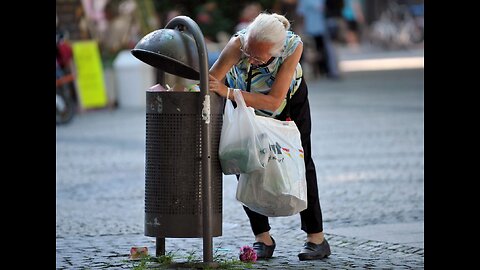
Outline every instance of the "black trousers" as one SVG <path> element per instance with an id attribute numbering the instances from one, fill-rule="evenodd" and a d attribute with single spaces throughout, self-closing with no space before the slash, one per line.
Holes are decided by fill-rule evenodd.
<path id="1" fill-rule="evenodd" d="M 307 233 L 317 233 L 323 231 L 323 222 L 319 199 L 316 173 L 315 166 L 311 154 L 311 118 L 308 97 L 308 87 L 303 77 L 300 87 L 290 100 L 290 110 L 291 118 L 297 125 L 301 134 L 301 139 L 304 152 L 304 158 L 306 169 L 307 195 L 307 209 L 300 212 L 301 222 L 301 229 Z M 255 212 L 244 206 L 244 209 L 249 219 L 252 230 L 255 235 L 269 231 L 270 227 L 268 217 Z M 286 120 L 286 108 L 282 113 L 275 118 L 282 120 Z"/>

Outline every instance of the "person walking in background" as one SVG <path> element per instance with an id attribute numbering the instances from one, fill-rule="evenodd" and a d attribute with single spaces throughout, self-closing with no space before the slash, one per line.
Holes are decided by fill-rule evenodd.
<path id="1" fill-rule="evenodd" d="M 218 37 L 218 33 L 224 32 L 231 33 L 231 29 L 233 29 L 234 23 L 230 18 L 226 17 L 218 7 L 218 2 L 210 0 L 205 3 L 197 7 L 195 11 L 195 21 L 199 26 L 204 36 L 206 42 L 219 42 Z"/>
<path id="2" fill-rule="evenodd" d="M 344 5 L 344 0 L 326 0 L 325 3 L 326 7 L 325 11 L 325 15 L 327 23 L 327 27 L 331 40 L 335 43 L 339 43 L 344 42 L 343 34 L 345 26 L 344 27 L 345 22 L 343 18 L 342 12 Z"/>
<path id="3" fill-rule="evenodd" d="M 234 31 L 236 32 L 241 30 L 245 28 L 261 13 L 262 9 L 262 7 L 260 3 L 256 2 L 250 2 L 252 3 L 247 3 L 243 9 L 240 15 L 239 21 L 235 27 Z"/>
<path id="4" fill-rule="evenodd" d="M 328 78 L 336 79 L 339 78 L 338 63 L 335 51 L 329 36 L 325 15 L 325 0 L 299 0 L 297 9 L 297 13 L 302 19 L 302 27 L 304 34 L 313 37 L 317 52 L 316 63 L 320 75 L 324 75 Z"/>
<path id="5" fill-rule="evenodd" d="M 360 40 L 360 33 L 361 27 L 365 21 L 363 11 L 361 4 L 358 0 L 345 0 L 345 4 L 342 10 L 343 17 L 346 21 L 347 27 L 345 35 L 345 39 L 347 43 L 350 47 L 355 49 L 358 48 Z"/>
<path id="6" fill-rule="evenodd" d="M 298 15 L 296 9 L 297 11 L 298 0 L 276 0 L 274 4 L 272 9 L 274 13 L 280 14 L 287 18 L 291 25 L 291 28 L 293 32 L 300 33 L 302 29 L 299 29 L 298 22 L 299 20 Z"/>
<path id="7" fill-rule="evenodd" d="M 294 121 L 300 131 L 306 170 L 307 194 L 307 209 L 300 212 L 301 224 L 301 229 L 306 232 L 306 241 L 298 256 L 300 260 L 315 260 L 325 258 L 331 254 L 330 247 L 323 234 L 323 221 L 318 192 L 316 171 L 311 152 L 311 119 L 307 84 L 303 76 L 302 68 L 299 61 L 303 51 L 303 45 L 300 36 L 289 30 L 291 25 L 283 15 L 262 13 L 245 29 L 241 30 L 233 35 L 210 70 L 209 85 L 209 90 L 223 97 L 234 100 L 233 94 L 226 96 L 231 92 L 229 88 L 240 89 L 247 106 L 254 107 L 256 114 L 281 120 L 286 120 L 288 115 Z M 259 259 L 271 258 L 277 244 L 270 234 L 270 227 L 268 217 L 253 211 L 244 205 L 244 210 L 248 216 L 255 239 L 253 246 Z"/>

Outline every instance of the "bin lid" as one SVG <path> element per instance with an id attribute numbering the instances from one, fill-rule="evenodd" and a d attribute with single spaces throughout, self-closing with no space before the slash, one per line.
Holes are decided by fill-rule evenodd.
<path id="1" fill-rule="evenodd" d="M 191 36 L 186 33 L 176 29 L 159 29 L 148 34 L 139 41 L 131 53 L 140 60 L 148 64 L 168 73 L 189 79 L 196 80 L 200 80 L 199 65 L 199 60 L 198 53 L 195 41 Z"/>

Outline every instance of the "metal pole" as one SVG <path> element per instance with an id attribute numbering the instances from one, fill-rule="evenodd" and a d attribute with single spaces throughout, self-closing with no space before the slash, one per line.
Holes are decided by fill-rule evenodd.
<path id="1" fill-rule="evenodd" d="M 156 257 L 159 257 L 165 255 L 165 243 L 166 241 L 165 237 L 156 237 L 156 254 L 155 252 Z M 163 70 L 157 69 L 157 74 L 156 72 L 157 78 L 157 83 L 158 83 L 163 86 L 165 85 L 165 73 Z"/>
<path id="2" fill-rule="evenodd" d="M 197 24 L 190 18 L 186 16 L 177 16 L 167 23 L 166 28 L 173 29 L 177 26 L 180 25 L 186 26 L 188 31 L 193 35 L 198 50 L 200 73 L 200 87 L 202 115 L 203 122 L 201 126 L 202 142 L 202 154 L 201 158 L 202 170 L 202 193 L 203 239 L 203 253 L 204 263 L 213 262 L 213 251 L 212 230 L 211 226 L 212 222 L 212 192 L 211 169 L 211 159 L 210 120 L 210 98 L 208 84 L 209 75 L 208 66 L 208 60 L 207 51 L 203 34 Z"/>

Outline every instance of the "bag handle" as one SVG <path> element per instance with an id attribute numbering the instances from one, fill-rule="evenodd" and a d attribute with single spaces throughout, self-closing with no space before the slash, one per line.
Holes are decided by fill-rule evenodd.
<path id="1" fill-rule="evenodd" d="M 241 106 L 243 108 L 247 108 L 247 106 L 245 102 L 242 94 L 240 89 L 233 89 L 234 98 L 236 103 L 237 103 L 237 106 Z"/>

